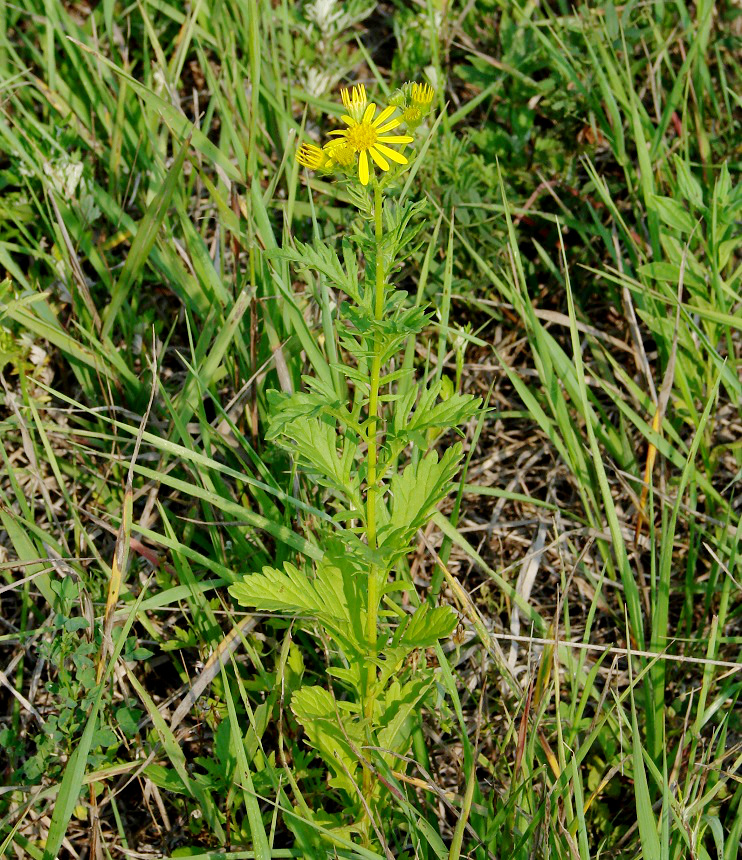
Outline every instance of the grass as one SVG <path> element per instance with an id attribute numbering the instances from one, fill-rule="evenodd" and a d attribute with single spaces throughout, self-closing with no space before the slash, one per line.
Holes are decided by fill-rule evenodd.
<path id="1" fill-rule="evenodd" d="M 742 833 L 740 723 L 741 351 L 740 16 L 733 4 L 549 5 L 491 2 L 459 4 L 235 2 L 66 4 L 31 0 L 0 9 L 0 326 L 2 465 L 0 469 L 0 855 L 20 857 L 293 857 L 736 858 Z M 438 600 L 459 610 L 454 636 L 420 657 L 436 670 L 436 699 L 414 715 L 407 762 L 380 772 L 392 801 L 366 840 L 343 824 L 343 808 L 290 705 L 303 680 L 329 688 L 331 656 L 317 649 L 306 624 L 239 610 L 226 589 L 248 573 L 320 556 L 335 527 L 324 491 L 265 435 L 273 391 L 302 391 L 306 375 L 341 393 L 343 350 L 335 325 L 338 298 L 325 279 L 273 252 L 317 236 L 337 246 L 355 217 L 345 186 L 302 172 L 292 156 L 298 139 L 327 131 L 339 116 L 338 86 L 356 79 L 381 92 L 425 75 L 438 87 L 439 120 L 404 188 L 407 199 L 423 201 L 420 239 L 399 272 L 410 301 L 436 310 L 425 336 L 408 340 L 403 365 L 457 390 L 488 398 L 489 412 L 463 429 L 468 452 L 458 487 L 401 567 L 407 601 Z"/>

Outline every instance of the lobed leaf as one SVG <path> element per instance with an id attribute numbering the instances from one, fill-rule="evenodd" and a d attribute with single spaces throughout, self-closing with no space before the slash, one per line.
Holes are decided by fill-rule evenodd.
<path id="1" fill-rule="evenodd" d="M 327 278 L 333 286 L 341 290 L 360 305 L 361 299 L 358 289 L 358 271 L 356 258 L 345 243 L 343 249 L 346 270 L 333 249 L 321 241 L 317 241 L 312 245 L 296 241 L 295 248 L 286 248 L 278 249 L 267 252 L 267 256 L 285 260 L 292 262 L 300 269 L 317 270 Z"/>
<path id="2" fill-rule="evenodd" d="M 392 477 L 390 483 L 392 502 L 389 522 L 379 532 L 382 546 L 400 549 L 406 545 L 418 529 L 424 526 L 438 504 L 450 490 L 451 482 L 457 471 L 462 452 L 462 445 L 458 443 L 447 450 L 440 460 L 434 450 L 417 463 L 408 465 L 403 472 Z"/>
<path id="3" fill-rule="evenodd" d="M 455 613 L 449 606 L 444 606 L 432 608 L 427 604 L 422 604 L 409 619 L 398 642 L 399 646 L 405 646 L 410 649 L 431 647 L 438 641 L 450 635 L 456 626 L 457 621 Z"/>
<path id="4" fill-rule="evenodd" d="M 339 618 L 344 614 L 333 603 L 327 604 L 306 574 L 287 561 L 282 570 L 264 566 L 262 573 L 255 573 L 245 576 L 242 581 L 234 584 L 229 589 L 230 593 L 241 605 L 253 607 L 260 611 L 284 612 L 293 614 L 302 613 L 315 616 L 324 615 Z"/>
<path id="5" fill-rule="evenodd" d="M 291 701 L 291 710 L 305 731 L 310 745 L 319 752 L 332 770 L 334 774 L 328 781 L 331 786 L 343 789 L 352 797 L 356 794 L 358 787 L 354 778 L 359 762 L 351 744 L 359 751 L 365 740 L 362 728 L 357 721 L 350 718 L 344 719 L 341 727 L 339 721 L 333 696 L 326 690 L 317 686 L 308 686 L 300 689 L 293 694 Z"/>

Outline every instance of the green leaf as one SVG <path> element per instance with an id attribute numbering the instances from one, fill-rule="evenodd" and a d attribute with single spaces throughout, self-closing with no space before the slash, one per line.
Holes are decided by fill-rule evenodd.
<path id="1" fill-rule="evenodd" d="M 410 421 L 409 428 L 420 431 L 432 428 L 455 427 L 464 423 L 470 418 L 477 414 L 481 405 L 481 398 L 470 395 L 454 394 L 448 399 L 441 401 L 429 409 L 423 409 L 419 405 Z"/>
<path id="2" fill-rule="evenodd" d="M 287 425 L 301 418 L 317 418 L 324 414 L 342 414 L 343 404 L 337 397 L 333 389 L 322 381 L 311 379 L 311 386 L 316 391 L 308 392 L 299 392 L 289 395 L 273 390 L 266 393 L 271 407 L 270 425 L 265 439 L 272 441 L 286 432 Z"/>
<path id="3" fill-rule="evenodd" d="M 652 262 L 640 266 L 638 270 L 641 275 L 657 280 L 677 285 L 680 279 L 680 266 L 673 263 L 661 262 Z M 698 276 L 693 274 L 686 265 L 683 274 L 683 281 L 686 286 L 693 287 L 704 287 L 704 282 Z"/>
<path id="4" fill-rule="evenodd" d="M 304 729 L 311 746 L 319 752 L 332 770 L 335 775 L 328 780 L 331 786 L 344 789 L 351 797 L 355 797 L 358 785 L 354 777 L 359 765 L 358 759 L 350 745 L 351 741 L 356 749 L 360 750 L 365 741 L 363 730 L 358 721 L 350 717 L 346 718 L 341 726 L 333 697 L 326 689 L 316 686 L 302 688 L 293 694 L 291 701 L 291 710 Z"/>
<path id="5" fill-rule="evenodd" d="M 651 195 L 651 206 L 664 223 L 677 230 L 684 233 L 691 233 L 695 225 L 695 221 L 680 202 L 671 198 L 658 195 Z"/>
<path id="6" fill-rule="evenodd" d="M 336 491 L 353 503 L 358 510 L 362 511 L 363 505 L 359 490 L 360 478 L 355 464 L 356 444 L 347 438 L 342 438 L 342 447 L 338 457 L 338 436 L 334 427 L 318 418 L 299 418 L 284 427 L 282 434 L 294 444 L 291 449 L 298 459 L 301 466 L 316 475 L 319 483 Z"/>
<path id="7" fill-rule="evenodd" d="M 469 395 L 453 394 L 439 400 L 443 386 L 443 378 L 420 392 L 418 402 L 411 417 L 410 413 L 415 402 L 416 392 L 414 387 L 401 398 L 395 409 L 392 436 L 404 437 L 414 433 L 421 434 L 429 428 L 454 427 L 464 423 L 478 412 L 481 406 L 481 398 Z M 422 435 L 420 444 L 424 444 Z"/>
<path id="8" fill-rule="evenodd" d="M 114 732 L 109 727 L 103 727 L 96 730 L 91 741 L 91 748 L 103 747 L 108 750 L 113 747 L 118 747 L 118 740 Z"/>
<path id="9" fill-rule="evenodd" d="M 700 208 L 704 208 L 702 187 L 691 171 L 688 163 L 676 154 L 672 156 L 679 188 L 684 198 L 695 207 Z"/>
<path id="10" fill-rule="evenodd" d="M 282 570 L 265 567 L 261 573 L 255 573 L 245 576 L 242 581 L 230 586 L 229 592 L 240 605 L 253 607 L 259 611 L 306 615 L 319 620 L 336 631 L 344 640 L 357 618 L 360 607 L 358 595 L 354 593 L 353 586 L 357 574 L 350 564 L 333 563 L 329 558 L 317 564 L 315 575 L 312 579 L 291 563 L 286 562 Z M 355 610 L 352 617 L 349 607 L 349 601 Z"/>
<path id="11" fill-rule="evenodd" d="M 182 794 L 188 794 L 188 789 L 179 774 L 173 769 L 157 764 L 150 764 L 144 768 L 144 773 L 157 787 L 173 793 Z"/>
<path id="12" fill-rule="evenodd" d="M 115 712 L 115 717 L 117 725 L 127 738 L 131 738 L 135 736 L 138 730 L 138 725 L 139 721 L 143 715 L 143 711 L 139 709 L 126 706 L 120 706 Z"/>
<path id="13" fill-rule="evenodd" d="M 426 648 L 431 647 L 439 640 L 445 638 L 451 634 L 457 623 L 456 615 L 450 607 L 446 606 L 431 608 L 429 604 L 422 604 L 409 619 L 404 627 L 398 645 L 413 648 Z"/>
<path id="14" fill-rule="evenodd" d="M 432 685 L 432 677 L 422 677 L 413 679 L 402 686 L 396 679 L 391 682 L 386 691 L 387 706 L 382 716 L 381 721 L 384 727 L 378 733 L 378 745 L 385 750 L 401 755 L 408 753 L 411 735 L 416 722 L 415 717 L 419 714 L 421 701 Z M 394 765 L 397 759 L 397 755 L 383 755 L 388 764 Z"/>
<path id="15" fill-rule="evenodd" d="M 315 241 L 314 246 L 297 241 L 294 248 L 285 248 L 267 251 L 265 256 L 291 261 L 301 269 L 316 270 L 325 275 L 332 285 L 341 290 L 356 302 L 361 305 L 361 298 L 358 291 L 358 270 L 356 257 L 345 243 L 343 249 L 347 273 L 334 250 L 323 242 Z"/>
<path id="16" fill-rule="evenodd" d="M 392 499 L 391 516 L 388 524 L 379 529 L 379 536 L 384 547 L 398 549 L 405 547 L 418 529 L 424 526 L 438 504 L 450 490 L 451 482 L 458 469 L 459 461 L 462 455 L 462 445 L 458 443 L 447 450 L 440 461 L 436 451 L 431 452 L 417 463 L 408 465 L 401 474 L 394 475 L 389 483 Z"/>
<path id="17" fill-rule="evenodd" d="M 262 573 L 249 574 L 240 582 L 233 584 L 229 589 L 230 594 L 242 605 L 253 607 L 260 611 L 267 611 L 293 613 L 306 613 L 314 616 L 322 613 L 335 614 L 332 606 L 325 606 L 313 583 L 306 574 L 287 561 L 282 570 L 264 566 Z M 341 617 L 342 613 L 337 613 L 336 617 Z"/>
<path id="18" fill-rule="evenodd" d="M 64 627 L 67 632 L 76 632 L 82 629 L 87 629 L 89 626 L 89 622 L 85 619 L 81 617 L 76 617 L 69 619 L 64 623 Z"/>
<path id="19" fill-rule="evenodd" d="M 634 791 L 640 840 L 642 845 L 643 857 L 648 860 L 660 857 L 660 845 L 656 822 L 652 809 L 652 805 L 644 766 L 640 732 L 636 715 L 636 710 L 632 703 L 632 736 L 634 779 Z"/>

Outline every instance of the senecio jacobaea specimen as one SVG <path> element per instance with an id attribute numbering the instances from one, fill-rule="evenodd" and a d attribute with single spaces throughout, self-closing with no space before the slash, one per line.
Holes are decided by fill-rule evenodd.
<path id="1" fill-rule="evenodd" d="M 418 656 L 450 635 L 457 623 L 456 613 L 440 597 L 441 581 L 420 598 L 404 561 L 453 485 L 464 451 L 460 442 L 448 443 L 439 457 L 435 442 L 480 413 L 481 398 L 460 393 L 446 376 L 417 381 L 409 345 L 432 323 L 432 314 L 391 283 L 391 276 L 410 255 L 425 221 L 427 201 L 411 201 L 393 188 L 414 154 L 407 146 L 431 109 L 435 93 L 429 84 L 406 83 L 380 108 L 369 99 L 362 83 L 342 91 L 344 129 L 334 131 L 325 147 L 303 142 L 296 155 L 300 165 L 347 181 L 349 194 L 361 217 L 342 241 L 342 260 L 334 246 L 316 235 L 311 245 L 289 238 L 273 257 L 320 273 L 327 288 L 342 296 L 328 318 L 324 346 L 332 373 L 304 376 L 304 390 L 292 393 L 267 391 L 270 413 L 266 437 L 288 452 L 298 468 L 310 478 L 306 489 L 328 516 L 312 525 L 313 548 L 307 557 L 249 573 L 229 588 L 233 598 L 246 607 L 293 618 L 320 641 L 329 661 L 323 678 L 297 685 L 290 693 L 289 709 L 304 731 L 304 740 L 326 764 L 329 807 L 313 811 L 301 800 L 285 823 L 307 817 L 320 825 L 330 843 L 336 834 L 358 834 L 366 846 L 373 841 L 372 819 L 394 801 L 384 774 L 403 773 L 422 708 L 436 709 L 441 687 L 437 680 L 438 668 Z M 413 600 L 397 599 L 404 592 L 415 595 Z"/>

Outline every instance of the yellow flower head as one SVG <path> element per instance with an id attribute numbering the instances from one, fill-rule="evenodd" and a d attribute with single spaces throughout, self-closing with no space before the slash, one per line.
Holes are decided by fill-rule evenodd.
<path id="1" fill-rule="evenodd" d="M 323 149 L 312 144 L 303 143 L 299 148 L 296 155 L 297 160 L 301 165 L 314 170 L 327 166 L 328 157 Z"/>
<path id="2" fill-rule="evenodd" d="M 337 139 L 326 144 L 323 148 L 328 158 L 328 166 L 331 167 L 335 164 L 343 168 L 347 168 L 354 164 L 356 159 L 356 151 L 343 139 Z"/>
<path id="3" fill-rule="evenodd" d="M 367 185 L 373 167 L 370 163 L 369 158 L 383 171 L 387 171 L 391 168 L 388 159 L 400 164 L 407 164 L 409 159 L 386 144 L 405 144 L 413 142 L 413 138 L 408 135 L 391 135 L 387 133 L 402 123 L 400 118 L 389 119 L 397 108 L 393 106 L 386 107 L 374 120 L 377 106 L 373 103 L 367 104 L 361 115 L 357 110 L 355 118 L 350 112 L 342 117 L 348 128 L 330 133 L 339 136 L 358 156 L 358 175 L 362 185 Z"/>
<path id="4" fill-rule="evenodd" d="M 436 91 L 428 84 L 411 83 L 409 94 L 410 106 L 419 108 L 422 111 L 427 111 L 432 103 Z"/>
<path id="5" fill-rule="evenodd" d="M 355 121 L 360 122 L 366 108 L 367 102 L 367 98 L 364 84 L 353 85 L 352 90 L 345 88 L 341 89 L 341 96 L 343 104 L 347 112 Z"/>

